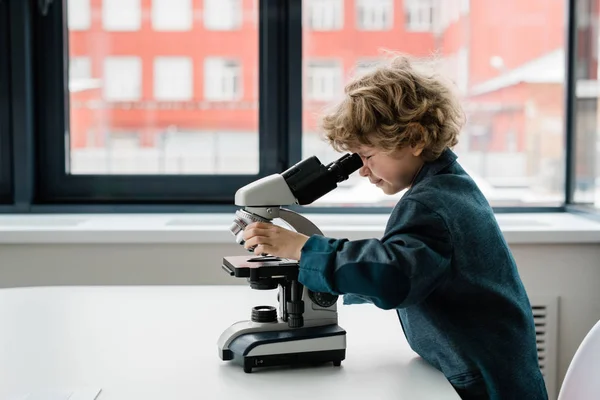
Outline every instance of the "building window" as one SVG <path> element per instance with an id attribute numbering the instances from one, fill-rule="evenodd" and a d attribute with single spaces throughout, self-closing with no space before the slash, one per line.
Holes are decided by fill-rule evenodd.
<path id="1" fill-rule="evenodd" d="M 341 93 L 341 79 L 342 75 L 341 68 L 338 62 L 334 61 L 311 61 L 308 66 L 307 83 L 308 99 L 318 101 L 328 101 L 332 100 Z"/>
<path id="2" fill-rule="evenodd" d="M 470 0 L 460 0 L 460 14 L 463 15 L 468 15 L 470 11 Z"/>
<path id="3" fill-rule="evenodd" d="M 193 15 L 192 0 L 152 0 L 152 25 L 154 30 L 159 31 L 184 31 L 191 30 L 193 22 Z"/>
<path id="4" fill-rule="evenodd" d="M 135 31 L 140 29 L 141 23 L 141 0 L 102 0 L 102 16 L 103 28 L 107 31 Z"/>
<path id="5" fill-rule="evenodd" d="M 206 100 L 217 101 L 227 101 L 238 100 L 241 96 L 241 67 L 239 62 L 235 60 L 216 58 L 208 58 L 205 60 L 204 83 L 204 95 Z"/>
<path id="6" fill-rule="evenodd" d="M 343 24 L 343 4 L 342 0 L 309 0 L 308 5 L 308 22 L 310 29 L 323 31 L 338 30 L 342 28 Z"/>
<path id="7" fill-rule="evenodd" d="M 140 99 L 141 95 L 142 71 L 140 58 L 133 56 L 124 56 L 122 57 L 107 57 L 104 61 L 104 71 L 103 94 L 105 100 L 110 101 L 136 101 Z"/>
<path id="8" fill-rule="evenodd" d="M 76 56 L 70 58 L 69 63 L 69 77 L 70 81 L 80 80 L 87 79 L 91 78 L 91 61 L 89 57 L 83 56 Z"/>
<path id="9" fill-rule="evenodd" d="M 392 28 L 393 24 L 393 0 L 357 0 L 357 28 L 363 30 L 388 30 Z"/>
<path id="10" fill-rule="evenodd" d="M 70 57 L 69 64 L 69 89 L 71 93 L 79 92 L 84 90 L 98 87 L 98 83 L 92 80 L 91 61 L 89 57 L 83 56 Z"/>
<path id="11" fill-rule="evenodd" d="M 154 96 L 156 100 L 169 101 L 184 101 L 191 100 L 193 96 L 193 66 L 192 59 L 188 57 L 157 57 L 154 61 Z"/>
<path id="12" fill-rule="evenodd" d="M 432 27 L 433 5 L 431 0 L 406 0 L 405 3 L 406 29 L 409 31 L 431 31 Z"/>
<path id="13" fill-rule="evenodd" d="M 91 23 L 91 17 L 90 0 L 69 0 L 67 5 L 68 19 L 68 26 L 69 30 L 73 31 L 82 30 L 86 30 L 90 29 Z"/>
<path id="14" fill-rule="evenodd" d="M 204 0 L 204 24 L 206 29 L 211 30 L 233 30 L 241 28 L 242 16 L 241 0 Z"/>
<path id="15" fill-rule="evenodd" d="M 373 71 L 380 62 L 380 60 L 373 58 L 365 58 L 357 61 L 352 74 L 353 77 L 361 76 L 370 72 Z"/>

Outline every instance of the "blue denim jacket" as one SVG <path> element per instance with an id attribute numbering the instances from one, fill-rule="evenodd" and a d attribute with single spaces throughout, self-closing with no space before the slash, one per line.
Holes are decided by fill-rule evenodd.
<path id="1" fill-rule="evenodd" d="M 411 348 L 424 359 L 441 371 L 463 398 L 547 400 L 547 393 L 538 362 L 533 317 L 529 300 L 517 271 L 517 267 L 489 204 L 474 182 L 457 162 L 455 154 L 448 148 L 437 160 L 424 165 L 410 188 L 395 206 L 381 239 L 347 240 L 312 235 L 301 250 L 299 281 L 311 290 L 344 295 L 344 304 L 368 302 L 382 309 L 395 310 Z"/>

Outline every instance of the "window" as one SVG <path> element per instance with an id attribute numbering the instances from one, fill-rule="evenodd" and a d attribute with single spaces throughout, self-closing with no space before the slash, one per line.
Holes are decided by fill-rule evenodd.
<path id="1" fill-rule="evenodd" d="M 598 125 L 599 109 L 598 97 L 600 93 L 600 87 L 598 73 L 598 47 L 600 43 L 597 30 L 593 27 L 598 26 L 600 16 L 597 2 L 581 1 L 576 9 L 578 18 L 577 35 L 580 41 L 581 51 L 575 53 L 575 69 L 581 72 L 573 78 L 576 84 L 574 91 L 575 95 L 573 107 L 574 115 L 574 150 L 573 181 L 570 188 L 573 202 L 591 209 L 600 209 L 600 130 Z"/>
<path id="2" fill-rule="evenodd" d="M 90 29 L 91 23 L 91 9 L 90 0 L 68 0 L 68 26 L 71 31 L 84 30 Z"/>
<path id="3" fill-rule="evenodd" d="M 171 101 L 179 101 L 192 100 L 193 94 L 193 68 L 191 58 L 187 57 L 157 57 L 154 62 L 154 95 L 156 100 Z"/>
<path id="4" fill-rule="evenodd" d="M 228 101 L 237 100 L 241 95 L 241 69 L 239 64 L 236 60 L 232 60 L 217 58 L 207 58 L 205 61 L 204 80 L 205 90 L 204 95 L 206 100 L 215 101 Z"/>
<path id="5" fill-rule="evenodd" d="M 342 76 L 341 67 L 337 61 L 332 61 L 327 60 L 323 61 L 310 61 L 308 65 L 307 78 L 307 87 L 308 99 L 319 101 L 327 101 L 332 100 L 340 93 Z"/>
<path id="6" fill-rule="evenodd" d="M 102 25 L 106 31 L 135 31 L 140 29 L 142 12 L 141 7 L 141 0 L 102 0 Z"/>
<path id="7" fill-rule="evenodd" d="M 460 1 L 459 6 L 461 15 L 467 15 L 470 11 L 470 1 L 472 0 L 457 0 Z"/>
<path id="8" fill-rule="evenodd" d="M 376 68 L 380 60 L 377 59 L 373 59 L 366 58 L 362 59 L 359 59 L 356 63 L 356 65 L 353 72 L 351 76 L 360 76 L 365 74 L 371 71 L 375 68 Z"/>
<path id="9" fill-rule="evenodd" d="M 343 24 L 343 0 L 308 0 L 308 25 L 312 30 L 319 31 L 323 31 L 338 30 L 342 28 Z"/>
<path id="10" fill-rule="evenodd" d="M 330 150 L 323 138 L 319 122 L 323 110 L 343 96 L 345 77 L 367 73 L 377 65 L 376 60 L 387 57 L 386 49 L 411 54 L 426 61 L 435 53 L 434 66 L 453 83 L 463 105 L 468 122 L 461 133 L 455 150 L 462 165 L 475 180 L 494 207 L 561 207 L 565 197 L 564 121 L 565 61 L 564 37 L 556 29 L 564 24 L 564 2 L 547 2 L 528 6 L 526 13 L 518 3 L 472 9 L 456 18 L 466 3 L 458 0 L 451 1 L 406 0 L 403 7 L 393 9 L 389 21 L 406 18 L 405 29 L 381 32 L 376 35 L 358 29 L 333 33 L 324 36 L 305 27 L 303 31 L 303 57 L 307 66 L 303 78 L 303 156 L 318 155 L 327 163 L 340 156 Z M 355 173 L 340 188 L 316 201 L 313 207 L 392 207 L 404 193 L 389 197 Z M 443 7 L 457 28 L 432 33 L 432 15 Z M 384 7 L 384 1 L 357 1 L 357 7 Z M 340 54 L 337 64 L 322 57 Z M 586 168 L 589 177 L 594 167 L 589 156 Z M 590 190 L 592 179 L 583 180 L 582 188 Z M 589 153 L 594 146 L 588 142 L 580 147 Z M 588 128 L 588 135 L 596 136 L 596 128 Z M 595 106 L 589 105 L 588 110 L 595 110 Z M 595 121 L 595 114 L 589 117 Z"/>
<path id="11" fill-rule="evenodd" d="M 36 33 L 35 52 L 45 62 L 33 64 L 41 107 L 35 108 L 39 131 L 40 165 L 46 166 L 40 171 L 37 202 L 45 204 L 90 204 L 106 206 L 130 204 L 187 204 L 195 207 L 202 204 L 230 204 L 237 189 L 245 184 L 281 169 L 281 162 L 287 163 L 280 131 L 285 125 L 282 109 L 285 102 L 276 89 L 287 82 L 288 77 L 279 66 L 268 70 L 259 64 L 259 44 L 271 58 L 283 49 L 279 35 L 259 38 L 259 26 L 250 24 L 235 34 L 188 29 L 195 16 L 203 16 L 203 2 L 179 1 L 128 1 L 91 2 L 96 6 L 102 3 L 102 11 L 87 31 L 68 31 L 68 36 L 60 36 L 65 23 L 61 1 L 53 4 L 45 18 L 32 24 L 45 34 Z M 256 15 L 259 7 L 267 7 L 263 2 L 248 2 L 242 10 L 242 1 L 229 3 L 238 7 L 239 18 Z M 261 104 L 270 114 L 258 108 L 258 93 L 262 94 Z M 284 156 L 272 158 L 263 155 L 279 153 Z M 66 79 L 70 92 L 64 93 Z M 59 57 L 68 49 L 68 58 Z M 69 97 L 69 102 L 63 102 L 66 93 Z"/>
<path id="12" fill-rule="evenodd" d="M 209 130 L 199 131 L 188 130 L 183 127 L 171 126 L 166 129 L 161 138 L 160 150 L 162 162 L 161 167 L 163 173 L 188 174 L 255 174 L 259 172 L 258 168 L 259 162 L 257 149 L 259 149 L 258 136 L 252 132 L 242 131 Z"/>
<path id="13" fill-rule="evenodd" d="M 75 93 L 98 88 L 101 84 L 101 80 L 93 78 L 91 61 L 90 57 L 84 56 L 77 56 L 75 57 L 71 57 L 69 63 L 69 90 Z"/>
<path id="14" fill-rule="evenodd" d="M 357 0 L 357 27 L 361 30 L 386 30 L 391 29 L 393 25 L 393 21 L 392 17 L 394 16 L 392 0 Z"/>
<path id="15" fill-rule="evenodd" d="M 432 0 L 405 0 L 406 29 L 410 31 L 431 31 L 433 19 L 433 9 Z"/>
<path id="16" fill-rule="evenodd" d="M 71 57 L 69 64 L 69 77 L 71 82 L 76 82 L 80 80 L 85 80 L 91 78 L 91 61 L 89 57 L 83 56 L 78 57 Z"/>
<path id="17" fill-rule="evenodd" d="M 105 58 L 104 63 L 104 91 L 103 95 L 105 100 L 110 101 L 135 101 L 140 99 L 142 86 L 142 70 L 141 59 L 136 56 L 122 56 L 120 57 L 110 56 Z"/>
<path id="18" fill-rule="evenodd" d="M 55 0 L 43 16 L 36 1 L 0 1 L 0 53 L 11 55 L 0 59 L 0 202 L 17 202 L 19 211 L 49 207 L 109 210 L 139 206 L 201 209 L 231 205 L 237 188 L 263 177 L 286 169 L 304 157 L 315 155 L 325 164 L 339 157 L 322 138 L 319 123 L 323 110 L 343 97 L 345 80 L 354 73 L 367 73 L 388 49 L 424 57 L 440 55 L 442 72 L 455 82 L 468 118 L 455 149 L 460 161 L 496 209 L 563 210 L 575 206 L 597 211 L 599 170 L 598 105 L 598 7 L 596 2 L 552 2 L 504 3 L 489 1 L 483 6 L 470 7 L 470 0 L 352 1 L 331 0 L 247 1 L 163 0 Z M 386 196 L 355 173 L 334 191 L 313 203 L 312 211 L 325 207 L 365 207 L 372 211 L 388 212 L 402 194 Z M 565 38 L 568 6 L 588 16 Z M 447 27 L 440 30 L 438 16 L 444 13 Z M 575 50 L 568 47 L 575 36 L 579 47 Z M 343 25 L 345 16 L 357 20 Z"/>
<path id="19" fill-rule="evenodd" d="M 231 30 L 240 29 L 242 20 L 241 7 L 241 0 L 204 0 L 204 24 L 206 29 L 211 30 Z"/>
<path id="20" fill-rule="evenodd" d="M 193 15 L 192 0 L 152 0 L 152 26 L 155 31 L 186 31 L 192 29 L 193 19 Z"/>

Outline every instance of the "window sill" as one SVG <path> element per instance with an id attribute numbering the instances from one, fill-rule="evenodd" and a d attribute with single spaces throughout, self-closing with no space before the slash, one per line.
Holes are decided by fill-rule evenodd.
<path id="1" fill-rule="evenodd" d="M 226 244 L 235 243 L 233 237 L 229 231 L 229 226 L 234 216 L 230 214 L 49 214 L 38 215 L 0 215 L 0 244 L 66 244 L 89 243 L 105 244 L 158 243 L 187 243 Z M 557 243 L 600 243 L 600 223 L 572 213 L 517 213 L 496 215 L 506 240 L 512 244 Z M 328 236 L 355 239 L 382 236 L 388 216 L 374 214 L 311 214 L 307 216 Z"/>

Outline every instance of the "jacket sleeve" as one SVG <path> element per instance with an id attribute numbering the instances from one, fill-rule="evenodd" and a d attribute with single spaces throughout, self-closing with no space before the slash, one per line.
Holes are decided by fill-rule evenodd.
<path id="1" fill-rule="evenodd" d="M 451 237 L 445 223 L 439 215 L 418 201 L 410 199 L 402 199 L 391 215 L 385 234 L 381 240 L 377 239 L 354 240 L 329 238 L 317 235 L 311 236 L 302 249 L 299 265 L 299 281 L 310 290 L 338 294 L 365 302 L 371 302 L 378 307 L 384 309 L 402 308 L 423 301 L 450 273 L 452 250 Z"/>

